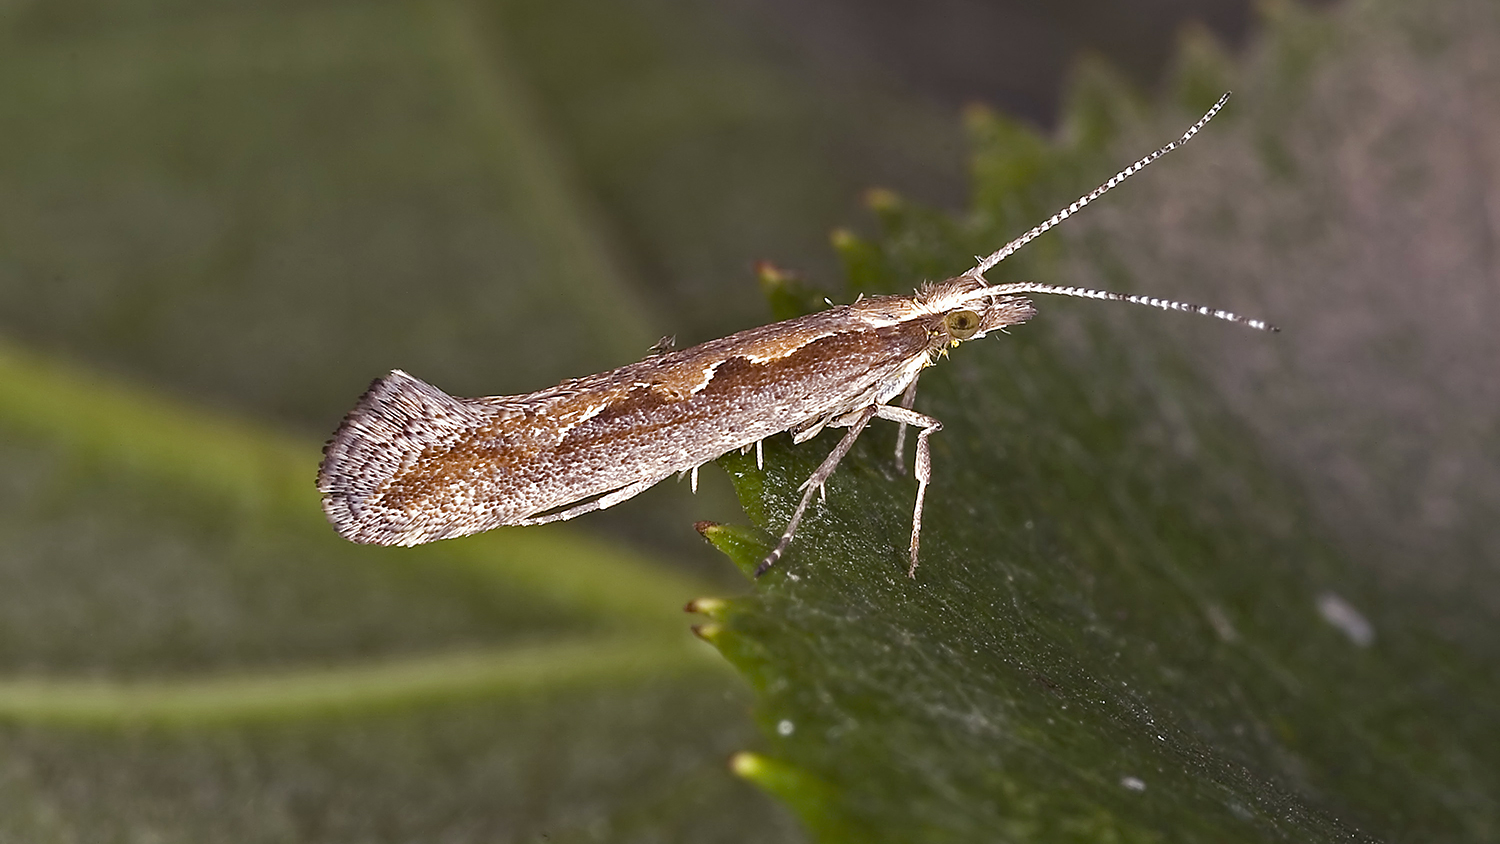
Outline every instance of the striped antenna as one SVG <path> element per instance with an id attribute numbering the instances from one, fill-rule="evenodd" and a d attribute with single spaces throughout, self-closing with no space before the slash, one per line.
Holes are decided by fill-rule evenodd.
<path id="1" fill-rule="evenodd" d="M 975 290 L 966 297 L 974 300 L 991 297 L 1035 293 L 1059 295 L 1100 300 L 1119 301 L 1212 317 L 1244 325 L 1257 330 L 1276 332 L 1279 328 L 1263 320 L 1246 317 L 1221 309 L 1146 296 L 1126 294 L 1075 287 L 1065 287 L 1033 282 L 1018 282 L 983 287 Z"/>
<path id="2" fill-rule="evenodd" d="M 978 265 L 966 274 L 984 282 L 983 274 L 1022 247 L 1072 215 L 1160 157 L 1184 144 L 1200 131 L 1226 103 L 1231 94 L 1226 92 L 1208 111 L 1201 119 L 1194 124 L 1178 139 L 1160 148 L 1116 174 L 1106 182 L 1048 219 L 980 261 Z"/>

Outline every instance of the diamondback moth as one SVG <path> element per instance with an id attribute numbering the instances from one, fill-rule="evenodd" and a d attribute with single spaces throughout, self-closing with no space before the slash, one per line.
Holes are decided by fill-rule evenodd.
<path id="1" fill-rule="evenodd" d="M 1228 93 L 1179 138 L 1138 161 L 955 278 L 924 285 L 912 295 L 874 296 L 675 351 L 666 337 L 642 361 L 524 395 L 458 399 L 397 369 L 374 382 L 326 445 L 317 481 L 326 515 L 341 536 L 358 543 L 407 546 L 509 526 L 537 525 L 567 519 L 623 502 L 676 473 L 692 472 L 733 449 L 745 450 L 785 431 L 799 444 L 832 427 L 848 431 L 800 489 L 804 493 L 777 544 L 756 571 L 763 574 L 783 555 L 808 507 L 872 418 L 898 423 L 898 457 L 909 425 L 917 429 L 915 464 L 917 487 L 912 522 L 909 575 L 915 577 L 925 496 L 932 472 L 928 438 L 942 429 L 941 421 L 912 409 L 918 376 L 952 347 L 1028 320 L 1036 312 L 1025 294 L 1049 294 L 1120 301 L 1215 317 L 1266 331 L 1274 326 L 1226 311 L 1149 297 L 1029 282 L 990 285 L 983 273 L 1160 157 L 1191 139 L 1226 104 Z"/>

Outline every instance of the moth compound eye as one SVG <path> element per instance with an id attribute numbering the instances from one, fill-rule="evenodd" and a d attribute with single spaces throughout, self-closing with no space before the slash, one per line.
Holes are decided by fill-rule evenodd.
<path id="1" fill-rule="evenodd" d="M 945 318 L 946 326 L 950 335 L 959 340 L 967 340 L 976 334 L 980 326 L 980 318 L 978 314 L 970 310 L 959 310 L 947 314 Z"/>

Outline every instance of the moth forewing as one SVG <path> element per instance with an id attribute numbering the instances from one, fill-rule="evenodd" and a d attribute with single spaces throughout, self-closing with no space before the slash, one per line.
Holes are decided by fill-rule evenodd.
<path id="1" fill-rule="evenodd" d="M 679 351 L 653 353 L 646 360 L 531 394 L 468 399 L 453 397 L 398 370 L 375 382 L 328 444 L 318 478 L 325 511 L 342 536 L 363 544 L 410 545 L 473 533 L 504 525 L 526 525 L 575 516 L 620 502 L 659 481 L 785 430 L 805 437 L 867 405 L 886 402 L 903 389 L 930 345 L 929 313 L 911 307 L 913 297 L 874 297 L 858 303 L 750 330 Z"/>
<path id="2" fill-rule="evenodd" d="M 508 525 L 530 525 L 570 518 L 619 503 L 670 477 L 784 431 L 800 444 L 829 426 L 849 429 L 803 486 L 803 495 L 778 543 L 757 571 L 764 572 L 784 553 L 811 502 L 870 421 L 879 417 L 899 424 L 898 455 L 907 425 L 918 429 L 915 463 L 916 487 L 907 573 L 916 574 L 925 493 L 931 477 L 930 436 L 942 429 L 941 422 L 912 409 L 916 379 L 952 346 L 1031 319 L 1035 311 L 1024 295 L 1038 293 L 1123 301 L 1202 314 L 1271 330 L 1271 325 L 1220 310 L 1146 297 L 1027 282 L 990 286 L 982 275 L 1007 256 L 1197 133 L 1225 103 L 1228 94 L 1178 140 L 1148 155 L 954 279 L 924 286 L 911 296 L 878 296 L 750 330 L 675 352 L 666 337 L 641 361 L 530 394 L 467 399 L 454 397 L 397 369 L 373 384 L 328 443 L 318 477 L 325 513 L 341 535 L 357 543 L 412 545 Z"/>

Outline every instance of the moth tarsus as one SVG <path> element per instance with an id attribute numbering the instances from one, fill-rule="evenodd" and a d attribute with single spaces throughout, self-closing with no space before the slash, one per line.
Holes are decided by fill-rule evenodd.
<path id="1" fill-rule="evenodd" d="M 755 446 L 759 467 L 763 439 L 784 432 L 802 444 L 828 427 L 848 430 L 801 488 L 803 494 L 781 537 L 754 574 L 762 575 L 783 557 L 810 505 L 870 422 L 878 418 L 898 424 L 896 457 L 902 467 L 907 426 L 917 428 L 914 472 L 917 483 L 908 556 L 908 576 L 917 570 L 924 501 L 931 478 L 930 437 L 942 429 L 941 421 L 912 410 L 918 376 L 954 346 L 1024 322 L 1034 315 L 1029 293 L 1121 301 L 1211 316 L 1268 331 L 1274 326 L 1225 311 L 1150 297 L 1028 282 L 990 285 L 983 275 L 1000 261 L 1197 133 L 1224 104 L 1227 94 L 1184 135 L 1121 171 L 1105 183 L 953 279 L 924 285 L 912 295 L 873 296 L 683 349 L 663 337 L 642 361 L 524 395 L 458 399 L 397 369 L 373 384 L 329 441 L 318 477 L 325 513 L 339 534 L 355 542 L 384 545 L 413 545 L 509 525 L 532 525 L 564 520 L 623 502 L 673 474 L 691 473 L 722 454 Z"/>

